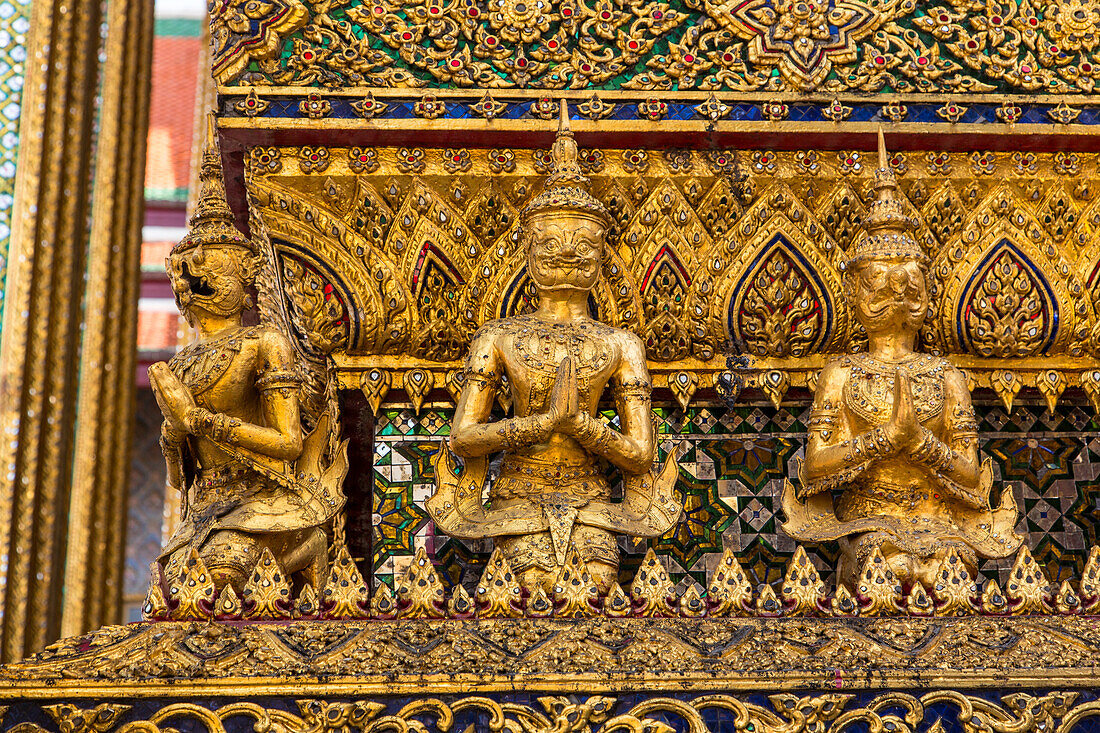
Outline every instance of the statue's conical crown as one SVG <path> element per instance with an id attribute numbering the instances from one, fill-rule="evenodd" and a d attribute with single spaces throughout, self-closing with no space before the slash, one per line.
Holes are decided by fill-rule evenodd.
<path id="1" fill-rule="evenodd" d="M 874 174 L 874 185 L 877 195 L 864 219 L 866 233 L 855 245 L 848 267 L 873 259 L 915 259 L 927 262 L 928 258 L 910 232 L 917 224 L 906 214 L 898 194 L 898 183 L 888 161 L 883 133 L 880 127 L 878 134 L 878 149 L 879 165 Z"/>
<path id="2" fill-rule="evenodd" d="M 521 218 L 525 221 L 536 214 L 548 211 L 573 211 L 595 216 L 606 224 L 611 220 L 607 208 L 588 192 L 589 179 L 583 175 L 578 162 L 578 147 L 569 126 L 567 103 L 561 100 L 559 128 L 551 152 L 553 167 L 543 190 L 522 211 Z"/>
<path id="3" fill-rule="evenodd" d="M 235 227 L 233 214 L 227 202 L 214 114 L 208 116 L 207 134 L 201 162 L 199 194 L 194 211 L 189 221 L 189 231 L 172 250 L 172 254 L 179 254 L 201 246 L 238 246 L 256 255 L 256 245 Z"/>

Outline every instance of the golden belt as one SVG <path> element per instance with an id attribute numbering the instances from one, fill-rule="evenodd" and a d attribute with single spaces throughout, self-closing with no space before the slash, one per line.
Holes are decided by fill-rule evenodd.
<path id="1" fill-rule="evenodd" d="M 852 487 L 852 492 L 861 498 L 866 498 L 911 507 L 928 498 L 929 494 L 927 490 L 919 487 L 907 486 L 880 480 L 867 480 Z"/>
<path id="2" fill-rule="evenodd" d="M 597 466 L 592 464 L 566 465 L 509 455 L 502 462 L 500 476 L 491 488 L 491 498 L 535 498 L 547 494 L 567 494 L 571 497 L 580 500 L 605 499 L 610 497 L 610 487 Z"/>
<path id="3" fill-rule="evenodd" d="M 237 483 L 255 476 L 256 472 L 235 461 L 208 469 L 200 470 L 193 484 L 195 490 L 200 494 Z"/>

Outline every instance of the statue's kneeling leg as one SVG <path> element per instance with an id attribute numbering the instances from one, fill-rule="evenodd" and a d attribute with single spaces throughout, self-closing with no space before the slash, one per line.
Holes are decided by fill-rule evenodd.
<path id="1" fill-rule="evenodd" d="M 328 536 L 322 527 L 311 527 L 301 530 L 270 535 L 268 540 L 271 544 L 273 553 L 288 575 L 299 573 L 303 581 L 312 585 L 318 594 L 322 589 L 328 569 Z"/>

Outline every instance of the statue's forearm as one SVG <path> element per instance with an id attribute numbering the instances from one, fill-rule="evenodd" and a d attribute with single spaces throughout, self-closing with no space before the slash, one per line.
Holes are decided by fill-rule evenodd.
<path id="1" fill-rule="evenodd" d="M 283 461 L 294 461 L 300 455 L 302 448 L 302 438 L 300 430 L 283 431 L 247 423 L 223 413 L 214 413 L 201 408 L 193 408 L 189 413 L 189 421 L 196 434 L 220 443 L 243 449 L 261 456 Z"/>
<path id="2" fill-rule="evenodd" d="M 872 460 L 892 455 L 895 449 L 882 426 L 840 443 L 828 446 L 815 446 L 813 440 L 807 451 L 804 472 L 805 480 L 812 482 L 817 481 L 839 473 L 845 473 Z"/>
<path id="3" fill-rule="evenodd" d="M 451 433 L 451 448 L 457 455 L 470 458 L 478 457 L 505 450 L 512 451 L 538 444 L 546 440 L 551 430 L 550 416 L 546 413 L 532 416 L 508 418 L 496 422 L 457 426 Z"/>
<path id="4" fill-rule="evenodd" d="M 573 436 L 587 450 L 608 460 L 623 470 L 635 474 L 647 473 L 652 466 L 654 455 L 652 440 L 636 439 L 615 430 L 598 419 L 585 415 L 579 428 Z"/>
<path id="5" fill-rule="evenodd" d="M 980 507 L 984 504 L 983 497 L 979 497 L 979 467 L 976 460 L 972 460 L 966 455 L 954 449 L 939 439 L 929 430 L 922 428 L 920 444 L 909 454 L 912 460 L 928 469 L 934 474 L 948 480 L 944 486 L 958 499 L 971 506 Z"/>

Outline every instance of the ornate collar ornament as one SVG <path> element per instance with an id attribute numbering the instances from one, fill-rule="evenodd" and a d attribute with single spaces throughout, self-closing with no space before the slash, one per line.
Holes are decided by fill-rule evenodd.
<path id="1" fill-rule="evenodd" d="M 256 245 L 236 228 L 232 212 L 227 203 L 214 115 L 210 114 L 208 118 L 207 138 L 200 167 L 200 191 L 195 210 L 189 221 L 189 231 L 171 250 L 170 259 L 194 250 L 216 247 L 238 247 L 253 255 L 259 254 Z"/>
<path id="2" fill-rule="evenodd" d="M 553 168 L 543 190 L 521 211 L 521 223 L 526 224 L 534 216 L 545 212 L 558 211 L 574 213 L 594 218 L 606 227 L 610 225 L 610 215 L 605 206 L 588 192 L 589 179 L 582 174 L 578 161 L 578 148 L 569 124 L 567 104 L 563 99 L 560 104 L 560 118 L 557 136 L 551 150 Z"/>
<path id="3" fill-rule="evenodd" d="M 879 166 L 874 175 L 874 186 L 877 192 L 877 199 L 871 203 L 868 214 L 865 219 L 866 233 L 856 244 L 852 258 L 845 263 L 845 268 L 850 269 L 872 259 L 893 259 L 916 260 L 926 265 L 931 261 L 910 233 L 917 223 L 905 213 L 902 203 L 898 196 L 898 184 L 888 161 L 882 128 L 878 132 L 878 144 Z"/>

